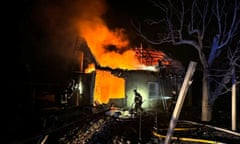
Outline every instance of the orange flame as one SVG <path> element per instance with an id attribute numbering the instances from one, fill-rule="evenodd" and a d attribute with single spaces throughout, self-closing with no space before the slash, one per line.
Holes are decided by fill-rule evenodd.
<path id="1" fill-rule="evenodd" d="M 132 69 L 139 65 L 139 62 L 135 56 L 135 52 L 132 50 L 128 50 L 122 53 L 119 53 L 120 50 L 127 47 L 129 43 L 124 34 L 122 29 L 118 29 L 114 31 L 110 31 L 101 20 L 96 18 L 94 21 L 89 21 L 81 22 L 80 27 L 80 32 L 82 36 L 86 41 L 97 61 L 101 66 L 107 66 L 113 68 Z M 124 81 L 122 78 L 118 78 L 114 76 L 109 72 L 97 71 L 96 75 L 94 93 L 94 101 L 98 101 L 100 103 L 108 103 L 111 98 L 125 98 L 124 91 Z M 108 46 L 114 46 L 114 50 L 107 50 Z M 88 70 L 94 70 L 91 64 L 90 66 L 92 67 L 88 67 L 87 72 L 92 72 Z"/>
<path id="2" fill-rule="evenodd" d="M 86 5 L 82 14 L 81 13 L 82 17 L 77 24 L 80 36 L 86 40 L 87 44 L 100 66 L 106 67 L 128 69 L 136 69 L 140 64 L 135 54 L 135 50 L 129 49 L 129 41 L 124 29 L 120 28 L 117 28 L 113 30 L 109 29 L 106 24 L 101 17 L 106 10 L 106 5 L 100 1 L 94 1 L 94 3 Z M 107 103 L 110 98 L 124 98 L 124 80 L 120 78 L 115 77 L 108 72 L 102 72 L 98 70 L 96 74 L 95 86 L 94 93 L 94 101 L 97 101 L 101 103 Z M 92 64 L 85 72 L 91 72 L 93 69 Z"/>
<path id="3" fill-rule="evenodd" d="M 97 70 L 96 72 L 95 87 L 94 101 L 96 101 L 100 103 L 108 103 L 111 98 L 124 98 L 124 93 L 125 89 L 124 84 L 124 80 L 121 78 L 116 77 L 111 74 L 110 72 L 102 71 Z"/>
<path id="4" fill-rule="evenodd" d="M 85 68 L 85 73 L 90 73 L 94 71 L 95 71 L 95 66 L 92 62 L 91 65 L 90 63 L 86 69 Z"/>
<path id="5" fill-rule="evenodd" d="M 101 18 L 94 17 L 94 18 L 79 22 L 79 30 L 80 34 L 86 41 L 97 61 L 101 66 L 107 66 L 113 68 L 134 69 L 136 69 L 136 66 L 140 64 L 136 57 L 135 56 L 135 51 L 133 50 L 124 50 L 128 48 L 129 48 L 129 42 L 126 35 L 124 30 L 123 29 L 119 29 L 111 30 L 107 27 L 103 20 L 99 19 Z"/>

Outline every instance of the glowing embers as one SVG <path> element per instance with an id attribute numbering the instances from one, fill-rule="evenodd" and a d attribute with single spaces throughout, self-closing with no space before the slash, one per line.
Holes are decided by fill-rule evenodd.
<path id="1" fill-rule="evenodd" d="M 125 96 L 125 86 L 124 79 L 120 78 L 117 77 L 111 74 L 111 72 L 98 70 L 96 72 L 95 86 L 94 89 L 94 101 L 95 101 L 101 104 L 104 103 L 108 103 L 111 98 L 115 98 L 113 99 L 120 98 L 124 98 Z"/>

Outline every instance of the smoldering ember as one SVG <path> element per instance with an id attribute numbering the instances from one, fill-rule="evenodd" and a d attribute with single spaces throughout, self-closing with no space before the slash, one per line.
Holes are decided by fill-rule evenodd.
<path id="1" fill-rule="evenodd" d="M 204 0 L 194 0 L 191 4 L 184 1 L 167 0 L 161 1 L 143 1 L 133 5 L 126 1 L 114 0 L 78 0 L 69 2 L 68 0 L 47 2 L 37 0 L 15 10 L 19 16 L 17 33 L 18 40 L 15 44 L 16 54 L 9 49 L 14 62 L 7 62 L 7 70 L 6 95 L 10 106 L 6 116 L 6 142 L 10 144 L 30 144 L 35 143 L 50 144 L 174 144 L 224 143 L 229 144 L 237 144 L 240 140 L 240 113 L 239 108 L 240 100 L 240 43 L 239 39 L 240 21 L 240 2 L 236 0 L 229 2 L 225 0 L 218 0 L 211 2 Z"/>

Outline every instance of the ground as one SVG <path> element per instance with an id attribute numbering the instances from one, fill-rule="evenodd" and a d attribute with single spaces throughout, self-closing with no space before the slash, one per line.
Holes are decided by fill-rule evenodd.
<path id="1" fill-rule="evenodd" d="M 16 143 L 23 144 L 41 143 L 50 144 L 57 143 L 62 144 L 75 143 L 84 144 L 82 143 L 95 144 L 103 144 L 132 143 L 152 144 L 157 143 L 161 140 L 161 138 L 154 136 L 152 132 L 156 132 L 161 135 L 165 137 L 168 127 L 169 121 L 171 117 L 171 113 L 166 113 L 150 111 L 146 111 L 141 114 L 143 115 L 137 115 L 133 117 L 125 118 L 121 118 L 117 115 L 111 115 L 113 116 L 106 115 L 109 110 L 109 106 L 104 106 L 92 107 L 91 106 L 85 107 L 78 107 L 74 108 L 58 109 L 52 110 L 43 117 L 45 124 L 41 123 L 42 126 L 45 126 L 37 133 L 33 133 L 31 134 L 27 133 L 24 136 L 24 132 L 28 129 L 22 129 L 22 132 L 17 135 L 13 135 L 10 143 L 18 144 Z M 189 131 L 189 130 L 181 132 L 174 132 L 180 136 L 184 137 L 192 135 L 193 137 L 204 138 L 211 138 L 220 139 L 226 141 L 232 140 L 231 144 L 235 143 L 234 139 L 240 140 L 240 136 L 238 137 L 233 137 L 233 135 L 227 136 L 227 134 L 222 135 L 222 132 L 216 132 L 215 130 L 197 125 L 193 125 L 188 123 L 175 126 L 177 127 L 194 128 L 195 130 Z M 184 109 L 181 113 L 179 120 L 199 121 L 199 117 L 194 113 L 189 112 Z M 217 136 L 221 134 L 221 137 Z M 36 125 L 35 127 L 40 127 Z"/>

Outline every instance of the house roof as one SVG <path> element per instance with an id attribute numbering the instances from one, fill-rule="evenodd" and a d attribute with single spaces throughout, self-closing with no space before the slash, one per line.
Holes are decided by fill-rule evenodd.
<path id="1" fill-rule="evenodd" d="M 94 64 L 96 69 L 108 71 L 118 72 L 121 71 L 129 71 L 127 72 L 134 71 L 149 71 L 160 72 L 164 69 L 165 70 L 169 73 L 174 73 L 180 75 L 184 72 L 184 68 L 180 61 L 173 59 L 163 52 L 158 50 L 148 48 L 144 48 L 140 47 L 141 48 L 135 48 L 134 51 L 136 52 L 136 56 L 139 61 L 142 65 L 143 66 L 132 70 L 118 68 L 114 69 L 110 67 L 104 66 L 104 67 L 99 64 L 95 57 L 88 46 L 86 42 L 83 38 L 79 38 L 77 41 L 75 50 L 81 50 L 84 54 L 84 68 L 87 68 L 89 64 L 95 63 Z"/>

